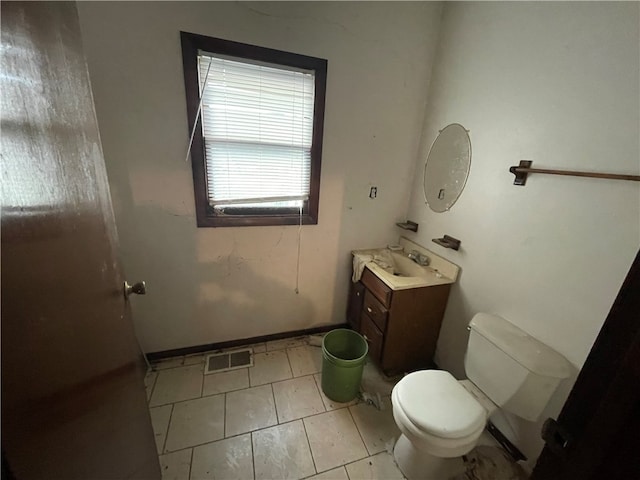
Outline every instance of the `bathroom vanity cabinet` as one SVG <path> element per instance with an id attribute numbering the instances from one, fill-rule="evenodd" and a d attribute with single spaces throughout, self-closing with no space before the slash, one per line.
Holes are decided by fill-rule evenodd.
<path id="1" fill-rule="evenodd" d="M 450 290 L 451 284 L 436 285 L 396 290 L 391 289 L 366 266 L 360 281 L 351 285 L 347 315 L 350 326 L 365 336 L 369 344 L 369 357 L 377 363 L 385 374 L 390 375 L 406 372 L 432 365 L 438 336 Z"/>

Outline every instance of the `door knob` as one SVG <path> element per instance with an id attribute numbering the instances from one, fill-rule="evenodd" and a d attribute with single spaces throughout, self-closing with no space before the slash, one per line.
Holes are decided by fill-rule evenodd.
<path id="1" fill-rule="evenodd" d="M 124 295 L 127 299 L 131 294 L 135 294 L 142 295 L 146 294 L 146 286 L 144 281 L 138 282 L 131 285 L 126 281 L 124 283 Z"/>

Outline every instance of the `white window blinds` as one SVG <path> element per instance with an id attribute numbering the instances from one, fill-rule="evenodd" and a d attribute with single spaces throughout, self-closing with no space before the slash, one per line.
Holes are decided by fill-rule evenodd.
<path id="1" fill-rule="evenodd" d="M 248 207 L 300 207 L 309 196 L 314 97 L 314 74 L 309 72 L 262 64 L 247 63 L 242 60 L 216 56 L 200 51 L 198 57 L 200 92 L 202 99 L 202 129 L 205 148 L 208 202 L 217 209 L 232 205 Z"/>

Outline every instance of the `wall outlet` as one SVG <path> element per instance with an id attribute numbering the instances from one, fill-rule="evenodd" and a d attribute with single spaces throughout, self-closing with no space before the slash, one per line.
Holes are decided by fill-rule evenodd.
<path id="1" fill-rule="evenodd" d="M 371 188 L 370 186 L 369 198 L 374 199 L 377 197 L 377 188 L 376 186 L 372 186 Z"/>

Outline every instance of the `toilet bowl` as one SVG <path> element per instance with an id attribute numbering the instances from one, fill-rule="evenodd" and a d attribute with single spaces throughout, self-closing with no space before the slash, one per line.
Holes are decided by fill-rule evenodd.
<path id="1" fill-rule="evenodd" d="M 424 479 L 439 480 L 464 472 L 464 465 L 461 458 L 475 447 L 491 414 L 499 408 L 528 420 L 536 421 L 561 379 L 569 377 L 568 362 L 559 354 L 500 317 L 479 313 L 470 322 L 470 335 L 465 358 L 465 370 L 470 379 L 458 381 L 450 373 L 440 370 L 424 370 L 410 373 L 398 382 L 392 392 L 393 416 L 402 434 L 394 447 L 394 457 L 402 473 L 410 480 Z"/>
<path id="2" fill-rule="evenodd" d="M 425 370 L 406 375 L 392 390 L 392 402 L 394 418 L 401 432 L 418 448 L 435 456 L 447 458 L 464 455 L 472 449 L 485 427 L 488 412 L 449 372 L 438 370 Z"/>
<path id="3" fill-rule="evenodd" d="M 490 411 L 496 407 L 486 408 L 482 403 L 448 372 L 439 370 L 425 370 L 412 373 L 404 377 L 392 390 L 392 408 L 394 418 L 402 434 L 394 449 L 394 456 L 400 469 L 407 478 L 444 478 L 443 469 L 450 475 L 454 475 L 464 469 L 460 457 L 473 449 L 484 429 Z M 456 459 L 448 462 L 444 459 Z"/>

